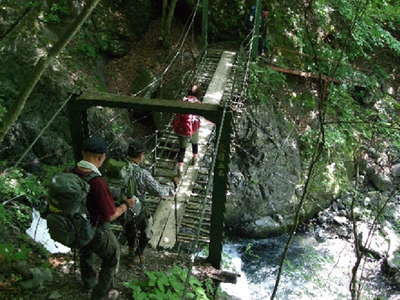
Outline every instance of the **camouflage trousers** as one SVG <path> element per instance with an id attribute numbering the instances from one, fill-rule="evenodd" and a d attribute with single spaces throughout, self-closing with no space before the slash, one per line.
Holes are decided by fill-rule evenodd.
<path id="1" fill-rule="evenodd" d="M 108 228 L 108 224 L 99 225 L 92 241 L 86 246 L 80 249 L 80 266 L 81 276 L 84 286 L 88 289 L 93 288 L 92 292 L 91 299 L 100 299 L 103 297 L 107 296 L 109 290 L 113 287 L 115 274 L 118 266 L 120 254 L 120 246 L 113 232 Z M 101 260 L 101 267 L 98 276 L 98 280 L 96 279 L 97 275 L 95 259 L 96 254 Z"/>
<path id="2" fill-rule="evenodd" d="M 123 226 L 125 235 L 126 236 L 130 252 L 134 252 L 133 254 L 138 255 L 142 255 L 147 244 L 149 240 L 146 234 L 146 229 L 148 225 L 148 215 L 146 210 L 143 206 L 142 209 L 138 216 L 134 216 L 133 214 L 129 212 L 126 214 Z"/>

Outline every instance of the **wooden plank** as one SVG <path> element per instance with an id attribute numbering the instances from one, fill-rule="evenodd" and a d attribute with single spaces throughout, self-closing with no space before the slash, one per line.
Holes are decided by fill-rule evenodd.
<path id="1" fill-rule="evenodd" d="M 206 92 L 205 96 L 203 98 L 203 105 L 219 105 L 223 95 L 225 87 L 226 81 L 228 80 L 230 72 L 234 62 L 234 58 L 236 54 L 235 52 L 224 51 L 222 55 L 216 70 Z"/>
<path id="2" fill-rule="evenodd" d="M 173 248 L 177 240 L 176 233 L 177 228 L 175 219 L 178 220 L 178 230 L 183 217 L 187 202 L 192 194 L 193 185 L 196 180 L 199 167 L 197 166 L 190 166 L 189 163 L 192 155 L 190 150 L 185 152 L 184 165 L 184 173 L 181 179 L 181 182 L 178 187 L 176 196 L 177 208 L 177 218 L 175 216 L 174 202 L 173 201 L 166 204 L 160 205 L 155 214 L 154 220 L 158 221 L 154 223 L 153 237 L 150 241 L 150 245 L 154 248 L 160 247 L 165 248 Z M 201 125 L 199 133 L 199 149 L 198 156 L 200 162 L 206 153 L 207 147 L 207 143 L 215 126 L 213 123 L 201 118 Z M 169 207 L 169 213 L 165 207 Z"/>
<path id="3" fill-rule="evenodd" d="M 170 200 L 164 201 L 158 207 L 154 215 L 153 234 L 150 244 L 153 247 L 172 248 L 175 244 L 177 240 L 177 230 L 183 217 L 186 203 L 192 194 L 197 177 L 200 170 L 199 166 L 189 166 L 189 162 L 191 158 L 191 151 L 186 151 L 184 161 L 184 171 L 174 201 Z M 219 123 L 222 116 L 222 110 L 219 104 L 222 98 L 227 80 L 236 54 L 233 52 L 224 51 L 222 55 L 217 68 L 201 104 L 197 104 L 201 107 L 205 105 L 214 109 L 213 113 L 220 113 L 216 115 L 214 123 L 208 121 L 202 118 L 199 133 L 199 145 L 198 158 L 200 162 L 205 157 L 208 150 L 208 143 L 214 130 L 215 123 Z M 214 247 L 211 256 L 214 267 L 220 266 L 216 262 L 221 255 L 214 251 L 221 250 L 219 246 L 222 238 L 218 235 L 214 234 L 214 238 L 218 239 L 213 243 L 218 247 Z M 208 235 L 209 231 L 197 225 L 192 225 L 185 221 L 185 225 Z M 216 177 L 218 182 L 226 185 L 226 174 L 217 173 Z M 229 149 L 229 145 L 219 146 L 223 151 L 222 157 L 224 163 L 226 158 L 225 150 Z M 218 209 L 225 205 L 225 195 L 223 195 L 223 199 L 216 201 Z M 221 228 L 222 220 L 211 226 L 215 230 Z M 221 196 L 221 191 L 226 192 L 225 186 L 214 195 Z M 203 221 L 205 226 L 209 222 L 207 217 Z M 214 214 L 211 220 L 215 220 L 215 216 L 221 216 L 221 214 Z M 222 141 L 229 143 L 229 136 Z M 229 128 L 224 130 L 223 134 L 229 132 Z M 216 170 L 221 172 L 221 168 L 219 165 Z M 229 127 L 228 121 L 223 128 Z M 225 166 L 223 171 L 228 171 Z M 203 191 L 207 186 L 202 186 Z M 192 111 L 190 113 L 201 114 Z M 175 208 L 175 200 L 178 207 Z M 174 101 L 167 101 L 170 103 Z"/>
<path id="4" fill-rule="evenodd" d="M 157 248 L 161 239 L 167 222 L 174 207 L 174 203 L 173 199 L 163 199 L 158 206 L 153 216 L 153 224 L 151 228 L 152 236 L 152 237 L 149 242 L 150 245 L 155 249 Z"/>

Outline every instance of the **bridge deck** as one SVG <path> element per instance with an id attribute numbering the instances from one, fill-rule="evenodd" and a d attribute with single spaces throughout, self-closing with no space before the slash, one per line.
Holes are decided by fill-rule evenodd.
<path id="1" fill-rule="evenodd" d="M 206 187 L 201 181 L 199 187 L 197 181 L 202 162 L 206 156 L 211 154 L 210 141 L 215 125 L 202 117 L 201 123 L 199 141 L 199 163 L 195 166 L 189 166 L 189 162 L 191 158 L 191 151 L 186 151 L 184 162 L 184 174 L 178 187 L 175 198 L 161 200 L 153 216 L 153 224 L 152 229 L 153 235 L 150 241 L 151 247 L 173 248 L 178 239 L 187 240 L 193 239 L 196 225 L 200 220 L 200 213 L 201 209 L 199 200 L 192 196 L 197 188 L 199 192 L 203 192 Z M 224 93 L 225 84 L 229 78 L 231 69 L 234 61 L 235 53 L 224 51 L 221 56 L 208 87 L 207 91 L 204 97 L 203 104 L 220 105 L 221 100 Z M 208 240 L 209 231 L 205 228 L 201 228 L 201 240 L 207 242 Z M 171 134 L 167 133 L 168 137 L 164 137 L 165 145 L 177 145 L 176 141 L 167 143 L 173 138 Z M 191 227 L 192 234 L 185 233 L 180 230 L 181 226 Z M 211 212 L 210 203 L 207 204 L 206 212 L 209 216 Z M 202 221 L 206 227 L 209 226 L 209 217 Z M 156 175 L 166 175 L 164 170 L 164 174 L 159 174 L 163 172 L 157 169 L 156 164 Z M 158 166 L 167 160 L 159 158 Z M 169 169 L 175 165 L 173 159 Z M 203 73 L 202 78 L 210 76 Z M 199 195 L 200 198 L 208 195 Z M 193 220 L 192 222 L 187 220 L 188 218 Z M 208 168 L 208 172 L 213 172 Z M 172 146 L 169 150 L 173 150 Z M 161 169 L 165 170 L 165 166 Z"/>

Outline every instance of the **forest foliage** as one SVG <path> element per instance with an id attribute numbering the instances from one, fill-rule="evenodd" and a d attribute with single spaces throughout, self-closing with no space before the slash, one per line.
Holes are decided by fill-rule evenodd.
<path id="1" fill-rule="evenodd" d="M 260 60 L 282 68 L 314 74 L 314 78 L 303 79 L 302 87 L 289 76 L 275 71 L 267 67 L 267 63 L 257 65 L 253 69 L 253 79 L 250 98 L 271 99 L 282 104 L 284 112 L 297 124 L 303 145 L 309 146 L 319 130 L 317 119 L 319 114 L 324 127 L 326 148 L 339 150 L 339 146 L 351 153 L 362 145 L 369 146 L 384 138 L 390 140 L 394 146 L 400 146 L 398 142 L 400 137 L 397 117 L 400 107 L 396 94 L 399 88 L 398 68 L 400 40 L 399 23 L 400 25 L 399 4 L 395 1 L 364 1 L 342 0 L 338 1 L 316 0 L 303 2 L 281 1 L 269 1 L 264 5 L 270 12 L 266 24 L 269 47 L 267 57 Z"/>
<path id="2" fill-rule="evenodd" d="M 344 152 L 356 157 L 360 149 L 374 146 L 400 148 L 399 100 L 396 94 L 399 90 L 400 24 L 400 6 L 397 0 L 308 0 L 302 1 L 271 0 L 263 2 L 263 8 L 270 12 L 264 28 L 267 32 L 268 46 L 267 56 L 259 58 L 252 68 L 251 85 L 249 91 L 250 98 L 262 101 L 275 101 L 283 114 L 297 125 L 303 158 L 312 158 L 312 145 L 317 141 L 322 125 L 324 130 L 324 145 L 327 158 L 333 152 Z M 89 18 L 88 23 L 76 36 L 71 43 L 51 65 L 32 97 L 38 104 L 22 111 L 22 115 L 30 116 L 31 112 L 39 107 L 43 112 L 58 105 L 55 94 L 61 85 L 78 86 L 87 74 L 86 63 L 96 65 L 100 59 L 111 59 L 125 55 L 129 49 L 129 41 L 138 39 L 151 20 L 162 17 L 162 3 L 165 9 L 164 20 L 169 28 L 172 11 L 184 2 L 193 7 L 197 0 L 161 1 L 154 7 L 151 1 L 100 1 L 99 6 Z M 0 124 L 4 121 L 21 89 L 37 62 L 57 41 L 65 26 L 73 21 L 88 1 L 55 0 L 30 1 L 2 0 L 0 4 L 0 61 L 4 67 L 0 71 Z M 46 192 L 39 178 L 19 169 L 9 168 L 10 162 L 1 162 L 0 193 L 0 226 L 4 227 L 30 223 L 26 206 L 35 206 Z M 248 19 L 250 7 L 256 1 L 234 0 L 210 0 L 210 18 L 209 35 L 212 42 L 235 38 L 244 39 L 249 33 Z M 156 294 L 168 290 L 172 293 L 181 292 L 183 279 L 182 270 L 174 270 L 169 278 L 163 273 L 148 273 L 148 281 L 137 284 L 128 284 L 134 294 L 141 295 L 153 287 Z M 0 241 L 0 256 L 12 262 L 25 259 L 26 251 L 24 247 L 17 251 L 8 243 Z M 316 78 L 302 81 L 268 68 L 268 64 L 314 74 Z M 203 297 L 206 289 L 200 283 L 193 281 L 190 292 L 196 292 Z M 159 31 L 163 40 L 167 40 L 168 29 Z M 182 21 L 176 12 L 175 22 Z M 5 209 L 10 205 L 18 208 L 14 210 Z M 333 80 L 324 80 L 321 75 L 327 76 Z M 55 170 L 47 170 L 48 175 Z M 155 8 L 160 8 L 158 12 L 154 13 Z"/>

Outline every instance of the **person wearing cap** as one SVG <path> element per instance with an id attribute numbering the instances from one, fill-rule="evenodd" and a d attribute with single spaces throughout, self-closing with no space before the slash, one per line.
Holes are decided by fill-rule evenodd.
<path id="1" fill-rule="evenodd" d="M 115 236 L 109 227 L 109 223 L 124 214 L 129 208 L 134 207 L 135 203 L 134 198 L 126 199 L 122 205 L 116 207 L 107 183 L 104 179 L 99 169 L 102 165 L 106 157 L 107 145 L 103 138 L 94 136 L 85 140 L 82 146 L 82 160 L 78 162 L 74 172 L 82 178 L 94 172 L 98 175 L 89 181 L 90 189 L 87 198 L 87 207 L 90 219 L 92 223 L 96 228 L 96 232 L 92 241 L 87 245 L 80 249 L 80 265 L 81 277 L 85 288 L 91 292 L 91 300 L 108 299 L 109 294 L 117 294 L 118 292 L 112 289 L 114 282 L 114 278 L 119 260 L 120 252 L 120 246 Z M 102 261 L 100 270 L 97 281 L 97 274 L 95 262 L 95 255 L 99 256 Z"/>
<path id="2" fill-rule="evenodd" d="M 144 160 L 146 149 L 144 144 L 136 141 L 129 145 L 127 156 L 132 169 L 131 180 L 134 182 L 135 188 L 134 196 L 139 199 L 138 207 L 145 199 L 145 195 L 146 193 L 163 198 L 174 196 L 175 192 L 174 186 L 162 185 L 153 177 L 149 171 L 141 167 L 140 164 Z M 143 252 L 149 240 L 148 234 L 145 233 L 148 229 L 148 214 L 144 206 L 142 204 L 140 211 L 135 218 L 131 219 L 125 224 L 124 229 L 127 238 L 129 249 L 129 257 L 133 257 L 132 263 L 135 264 L 144 262 Z M 172 181 L 177 185 L 179 181 L 175 176 Z M 135 240 L 139 241 L 137 247 L 135 247 Z"/>

